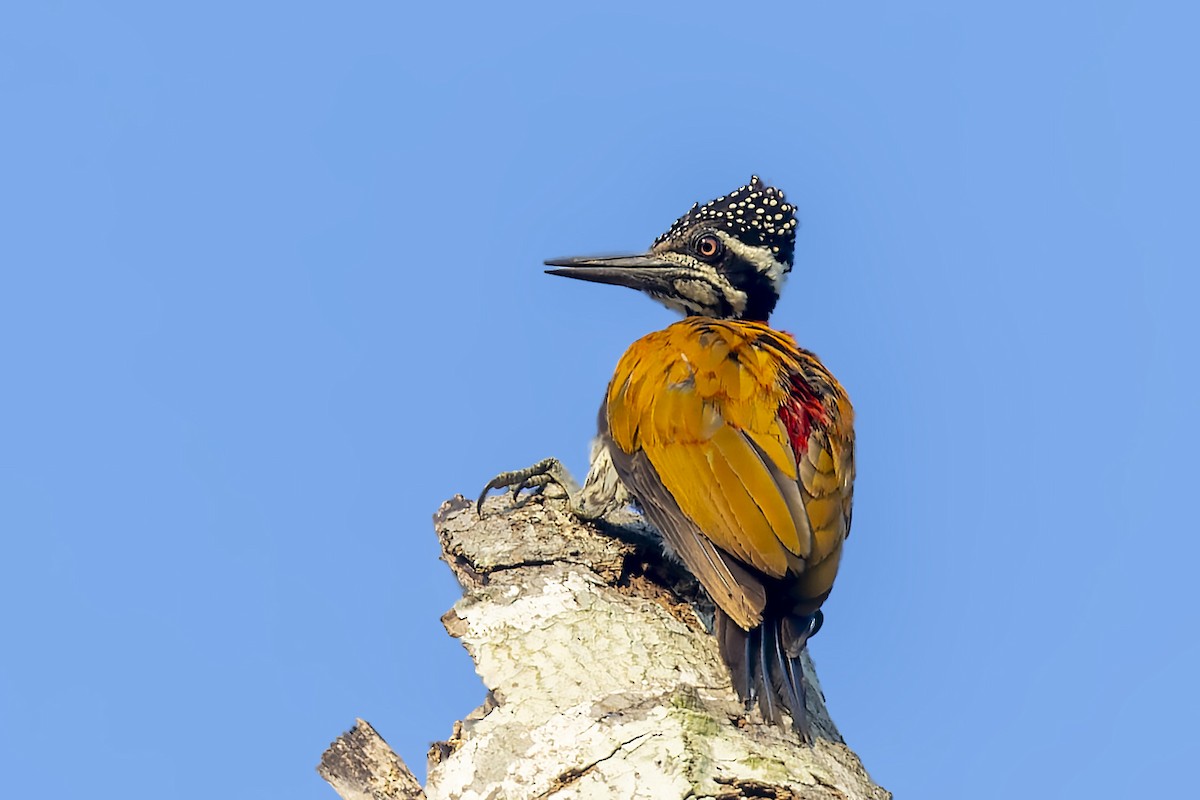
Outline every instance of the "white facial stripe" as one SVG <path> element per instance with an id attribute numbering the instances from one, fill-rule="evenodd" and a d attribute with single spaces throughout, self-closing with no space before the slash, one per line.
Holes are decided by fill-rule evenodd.
<path id="1" fill-rule="evenodd" d="M 754 266 L 757 271 L 768 279 L 774 288 L 777 295 L 780 294 L 788 273 L 786 265 L 775 259 L 768 247 L 753 247 L 722 231 L 718 230 L 713 232 L 721 239 L 727 249 L 740 259 Z"/>
<path id="2" fill-rule="evenodd" d="M 748 299 L 746 293 L 735 288 L 724 275 L 720 274 L 714 267 L 689 256 L 669 252 L 661 254 L 662 259 L 678 263 L 690 273 L 687 277 L 673 280 L 673 287 L 679 296 L 672 298 L 658 298 L 665 304 L 684 313 L 713 314 L 719 311 L 719 299 L 723 299 L 738 318 L 744 313 Z"/>
<path id="3" fill-rule="evenodd" d="M 718 301 L 716 293 L 712 286 L 706 282 L 699 280 L 679 279 L 674 282 L 675 289 L 683 299 L 689 300 L 699 305 L 712 307 L 716 305 Z"/>

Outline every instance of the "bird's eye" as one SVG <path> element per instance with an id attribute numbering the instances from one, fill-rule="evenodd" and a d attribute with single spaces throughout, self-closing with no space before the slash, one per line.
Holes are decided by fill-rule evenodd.
<path id="1" fill-rule="evenodd" d="M 722 244 L 719 238 L 713 234 L 709 233 L 702 235 L 695 240 L 694 249 L 699 256 L 706 259 L 712 259 L 719 255 L 722 249 Z"/>

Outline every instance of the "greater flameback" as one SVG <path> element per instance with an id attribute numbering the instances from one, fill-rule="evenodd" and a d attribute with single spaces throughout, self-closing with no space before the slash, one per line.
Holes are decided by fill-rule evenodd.
<path id="1" fill-rule="evenodd" d="M 636 341 L 620 359 L 602 404 L 589 474 L 582 489 L 572 492 L 572 509 L 591 520 L 632 502 L 659 532 L 666 547 L 693 573 L 717 606 L 714 631 L 737 690 L 748 706 L 757 703 L 765 719 L 780 725 L 786 710 L 800 736 L 809 739 L 800 656 L 808 640 L 822 626 L 821 606 L 831 590 L 850 525 L 854 472 L 853 410 L 845 391 L 815 355 L 798 347 L 793 337 L 766 324 L 792 266 L 797 223 L 794 208 L 780 191 L 753 177 L 749 184 L 684 214 L 641 255 L 547 260 L 549 274 L 635 288 L 685 315 L 684 319 Z M 576 486 L 558 461 L 549 458 L 529 468 L 496 476 L 483 491 L 511 486 L 514 493 L 556 482 L 571 490 Z"/>

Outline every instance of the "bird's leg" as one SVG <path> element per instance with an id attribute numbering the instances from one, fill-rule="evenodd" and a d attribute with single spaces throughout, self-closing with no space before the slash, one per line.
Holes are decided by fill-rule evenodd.
<path id="1" fill-rule="evenodd" d="M 583 520 L 597 520 L 611 512 L 628 505 L 629 497 L 616 472 L 604 443 L 598 439 L 593 447 L 591 465 L 583 487 L 578 484 L 563 465 L 556 458 L 548 458 L 524 469 L 501 473 L 488 482 L 477 501 L 477 509 L 481 514 L 483 502 L 489 492 L 495 489 L 511 488 L 514 505 L 519 506 L 529 497 L 542 492 L 547 485 L 556 484 L 567 492 L 569 511 Z M 531 494 L 521 498 L 521 491 L 530 490 Z"/>
<path id="2" fill-rule="evenodd" d="M 565 490 L 569 497 L 579 492 L 579 485 L 557 458 L 546 458 L 524 469 L 502 472 L 490 480 L 483 489 L 477 501 L 477 511 L 482 514 L 482 505 L 488 493 L 496 489 L 511 488 L 513 507 L 520 507 L 529 497 L 542 493 L 548 484 L 556 484 Z M 522 498 L 521 493 L 526 490 L 530 490 L 530 494 Z"/>

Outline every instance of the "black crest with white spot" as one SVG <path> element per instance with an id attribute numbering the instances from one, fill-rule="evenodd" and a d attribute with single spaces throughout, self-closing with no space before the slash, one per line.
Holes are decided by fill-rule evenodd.
<path id="1" fill-rule="evenodd" d="M 790 271 L 793 260 L 797 222 L 794 206 L 786 202 L 783 191 L 766 185 L 756 176 L 752 176 L 750 183 L 701 206 L 697 203 L 653 243 L 657 245 L 682 235 L 684 231 L 700 226 L 723 230 L 739 240 L 753 247 L 768 247 L 775 259 L 783 265 L 785 272 Z"/>

